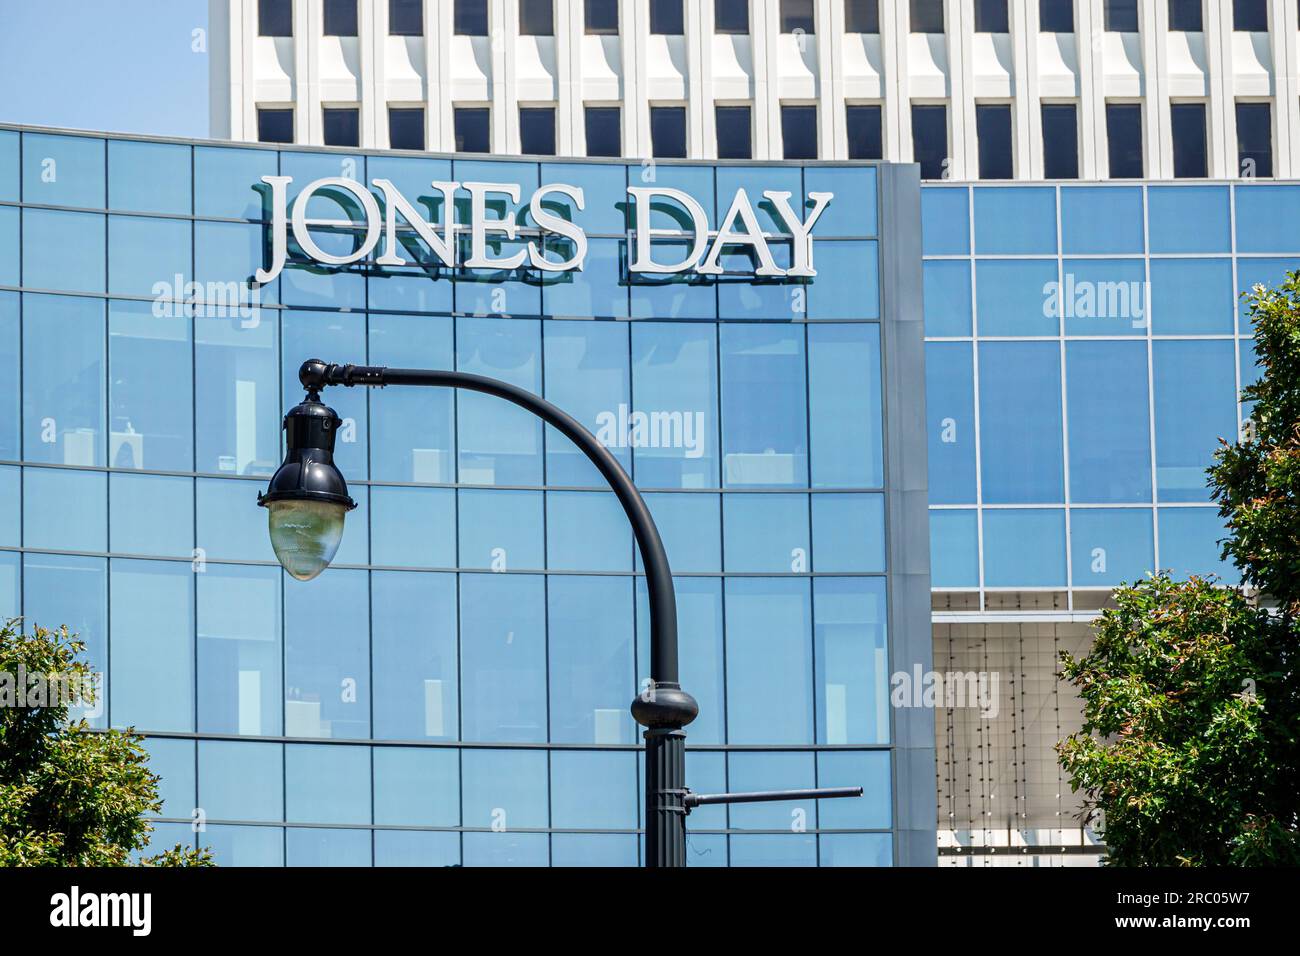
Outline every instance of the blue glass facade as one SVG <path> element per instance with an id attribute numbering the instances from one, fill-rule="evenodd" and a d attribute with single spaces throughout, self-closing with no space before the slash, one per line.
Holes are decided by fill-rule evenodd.
<path id="1" fill-rule="evenodd" d="M 1060 185 L 931 185 L 922 189 L 932 572 L 934 589 L 953 592 L 1052 591 L 1104 589 L 1162 567 L 1176 574 L 1213 573 L 1235 582 L 1236 570 L 1219 559 L 1220 522 L 1203 474 L 1221 437 L 1231 441 L 1248 411 L 1238 403 L 1239 389 L 1257 376 L 1248 317 L 1238 295 L 1260 282 L 1274 286 L 1300 265 L 1300 236 L 1284 224 L 1300 209 L 1300 185 L 1243 183 Z"/>
<path id="2" fill-rule="evenodd" d="M 863 784 L 863 800 L 700 809 L 690 817 L 692 864 L 891 864 L 898 851 L 900 823 L 895 720 L 886 697 L 894 650 L 898 462 L 885 413 L 890 365 L 888 257 L 881 234 L 887 167 L 660 165 L 651 176 L 698 199 L 715 225 L 737 189 L 836 193 L 815 231 L 817 278 L 800 283 L 752 281 L 749 257 L 729 250 L 719 281 L 629 280 L 627 186 L 647 182 L 642 166 L 462 160 L 147 141 L 0 128 L 0 366 L 8 370 L 0 395 L 0 613 L 81 632 L 108 693 L 92 724 L 144 732 L 165 796 L 159 839 L 210 844 L 223 864 L 637 864 L 643 815 L 637 730 L 627 708 L 647 670 L 645 593 L 627 524 L 595 471 L 570 443 L 518 409 L 483 396 L 422 389 L 334 390 L 326 397 L 345 420 L 336 457 L 358 502 L 333 567 L 307 585 L 288 579 L 275 562 L 255 495 L 281 460 L 280 415 L 302 396 L 295 374 L 302 359 L 469 370 L 543 393 L 600 435 L 647 494 L 677 576 L 684 686 L 701 702 L 701 718 L 689 728 L 688 776 L 697 792 Z M 580 183 L 586 207 L 561 209 L 591 237 L 584 270 L 545 276 L 533 270 L 439 274 L 412 244 L 407 268 L 327 268 L 297 260 L 263 288 L 247 285 L 268 254 L 262 176 L 293 176 L 288 199 L 314 178 L 389 179 L 440 221 L 430 181 L 519 183 L 526 199 L 541 183 Z M 792 255 L 769 203 L 756 204 L 780 265 Z M 314 232 L 321 247 L 346 253 L 355 229 Z M 310 201 L 309 216 L 339 219 L 340 203 L 321 194 Z M 1162 355 L 1173 376 L 1201 355 Z M 497 241 L 500 256 L 528 240 Z"/>

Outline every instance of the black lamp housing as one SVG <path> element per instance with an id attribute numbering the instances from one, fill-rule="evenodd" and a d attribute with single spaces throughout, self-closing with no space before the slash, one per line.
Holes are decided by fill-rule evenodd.
<path id="1" fill-rule="evenodd" d="M 270 481 L 267 491 L 258 495 L 258 505 L 265 507 L 276 501 L 290 500 L 342 504 L 349 512 L 358 506 L 349 495 L 345 479 L 334 463 L 334 452 L 337 433 L 342 421 L 334 410 L 320 401 L 318 392 L 311 388 L 303 401 L 285 415 L 283 426 L 286 436 L 286 457 Z"/>

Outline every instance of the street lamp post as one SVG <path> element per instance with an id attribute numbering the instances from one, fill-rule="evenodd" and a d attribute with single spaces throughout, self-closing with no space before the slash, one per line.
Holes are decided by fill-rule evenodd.
<path id="1" fill-rule="evenodd" d="M 299 580 L 311 580 L 328 566 L 341 542 L 346 512 L 356 507 L 332 458 L 340 417 L 320 400 L 320 390 L 329 385 L 380 387 L 402 385 L 463 389 L 493 395 L 528 410 L 563 433 L 591 460 L 614 492 L 630 522 L 646 573 L 650 618 L 650 671 L 648 684 L 631 704 L 632 715 L 645 729 L 646 860 L 649 867 L 685 866 L 686 817 L 694 806 L 711 803 L 861 795 L 861 788 L 763 793 L 692 795 L 685 785 L 685 727 L 698 715 L 698 703 L 679 685 L 676 600 L 669 564 L 659 532 L 641 495 L 614 456 L 576 419 L 543 398 L 506 382 L 463 372 L 329 364 L 314 358 L 300 366 L 299 378 L 308 395 L 285 415 L 286 458 L 257 502 L 269 511 L 269 531 L 277 558 L 286 571 Z"/>

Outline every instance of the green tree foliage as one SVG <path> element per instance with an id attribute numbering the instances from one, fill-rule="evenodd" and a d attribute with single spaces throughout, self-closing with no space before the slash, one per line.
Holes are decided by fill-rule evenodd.
<path id="1" fill-rule="evenodd" d="M 1063 677 L 1075 685 L 1084 704 L 1084 729 L 1058 744 L 1059 760 L 1102 829 L 1112 864 L 1126 866 L 1300 865 L 1300 495 L 1300 274 L 1291 274 L 1278 290 L 1257 287 L 1249 296 L 1262 379 L 1242 392 L 1244 400 L 1255 403 L 1250 426 L 1237 442 L 1221 444 L 1208 480 L 1227 530 L 1222 553 L 1241 571 L 1246 593 L 1197 576 L 1180 582 L 1163 573 L 1115 591 L 1115 607 L 1100 615 L 1093 647 L 1081 658 L 1063 655 Z"/>
<path id="2" fill-rule="evenodd" d="M 0 626 L 0 866 L 131 866 L 133 853 L 147 848 L 152 827 L 143 816 L 158 814 L 162 806 L 157 792 L 158 776 L 147 769 L 148 756 L 138 735 L 122 731 L 90 732 L 84 719 L 70 720 L 69 693 L 75 688 L 90 703 L 94 693 L 91 668 L 79 658 L 85 647 L 64 628 L 54 632 L 37 626 L 26 636 L 15 620 Z M 212 865 L 209 853 L 177 846 L 160 854 L 137 859 L 145 866 Z"/>

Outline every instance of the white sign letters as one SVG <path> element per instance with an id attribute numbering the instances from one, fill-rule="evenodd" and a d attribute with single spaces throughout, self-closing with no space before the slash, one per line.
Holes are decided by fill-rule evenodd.
<path id="1" fill-rule="evenodd" d="M 429 223 L 422 212 L 386 178 L 371 181 L 383 198 L 383 212 L 373 193 L 363 183 L 344 178 L 323 178 L 307 184 L 290 205 L 287 198 L 292 176 L 266 176 L 261 179 L 269 188 L 272 213 L 270 266 L 256 271 L 257 283 L 270 283 L 280 274 L 288 258 L 288 233 L 311 261 L 342 267 L 365 259 L 378 250 L 373 264 L 386 267 L 408 265 L 398 241 L 398 219 L 403 221 L 437 261 L 450 268 L 513 270 L 525 265 L 547 273 L 582 270 L 589 244 L 583 228 L 547 209 L 543 202 L 551 195 L 565 196 L 579 212 L 586 207 L 583 187 L 565 184 L 544 185 L 530 196 L 525 208 L 532 223 L 526 230 L 512 212 L 500 218 L 489 216 L 489 203 L 495 198 L 506 198 L 518 208 L 522 193 L 518 184 L 431 181 L 433 193 L 441 196 L 445 222 Z M 807 219 L 799 218 L 788 191 L 768 190 L 762 194 L 785 228 L 779 236 L 763 230 L 746 189 L 737 190 L 716 231 L 711 230 L 707 211 L 688 193 L 665 187 L 627 187 L 632 200 L 634 237 L 628 270 L 634 274 L 665 275 L 690 272 L 706 276 L 724 274 L 720 259 L 725 249 L 748 248 L 757 264 L 753 275 L 766 278 L 814 278 L 812 229 L 834 196 L 828 192 L 811 192 Z M 326 220 L 307 218 L 308 205 L 317 194 L 359 206 L 360 220 Z M 353 247 L 345 255 L 324 250 L 312 236 L 312 227 L 342 227 L 357 231 Z M 689 230 L 651 227 L 651 204 L 672 204 L 691 222 Z M 686 255 L 673 263 L 655 261 L 656 239 L 672 237 L 690 242 Z M 561 262 L 544 255 L 542 239 L 547 235 L 562 237 L 572 246 L 571 256 Z M 492 239 L 518 240 L 528 236 L 527 244 L 505 257 L 489 254 Z M 469 223 L 455 222 L 455 199 L 458 190 L 469 195 Z M 790 243 L 790 267 L 778 266 L 770 245 L 774 240 Z M 461 263 L 458 236 L 469 234 L 469 255 Z"/>

